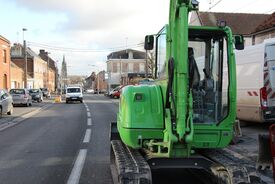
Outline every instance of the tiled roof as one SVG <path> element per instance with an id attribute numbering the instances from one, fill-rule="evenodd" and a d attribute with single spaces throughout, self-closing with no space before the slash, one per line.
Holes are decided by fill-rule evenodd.
<path id="1" fill-rule="evenodd" d="M 275 12 L 272 14 L 257 27 L 256 30 L 258 32 L 264 30 L 269 29 L 273 27 L 275 28 Z"/>
<path id="2" fill-rule="evenodd" d="M 255 32 L 258 25 L 259 25 L 267 19 L 271 15 L 269 14 L 258 14 L 238 13 L 227 13 L 207 12 L 198 12 L 199 17 L 202 25 L 205 26 L 216 26 L 217 22 L 222 20 L 226 21 L 227 25 L 231 27 L 233 33 L 236 34 L 248 35 Z"/>

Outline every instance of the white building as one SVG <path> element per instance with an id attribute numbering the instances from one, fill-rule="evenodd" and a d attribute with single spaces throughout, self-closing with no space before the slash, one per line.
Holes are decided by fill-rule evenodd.
<path id="1" fill-rule="evenodd" d="M 144 52 L 139 51 L 130 49 L 125 49 L 127 50 L 123 50 L 111 53 L 107 56 L 107 62 L 106 60 L 107 65 L 108 81 L 108 88 L 110 89 L 122 84 L 127 84 L 131 78 L 132 77 L 145 77 L 146 67 L 145 69 L 146 61 L 146 53 Z"/>

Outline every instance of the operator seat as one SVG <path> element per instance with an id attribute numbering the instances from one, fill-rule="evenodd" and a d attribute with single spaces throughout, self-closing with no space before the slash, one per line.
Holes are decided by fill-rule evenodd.
<path id="1" fill-rule="evenodd" d="M 193 89 L 197 89 L 199 88 L 200 80 L 200 75 L 197 64 L 194 57 L 194 51 L 192 47 L 188 47 L 188 53 L 189 69 L 189 88 Z"/>
<path id="2" fill-rule="evenodd" d="M 189 71 L 189 88 L 192 89 L 193 103 L 193 113 L 194 111 L 193 117 L 193 121 L 194 123 L 198 123 L 203 122 L 203 94 L 201 90 L 200 89 L 200 75 L 197 64 L 194 57 L 194 51 L 192 47 L 189 47 L 188 49 L 188 53 Z"/>

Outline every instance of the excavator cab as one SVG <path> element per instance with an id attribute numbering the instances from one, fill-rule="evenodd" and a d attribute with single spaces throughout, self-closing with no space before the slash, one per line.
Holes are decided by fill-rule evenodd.
<path id="1" fill-rule="evenodd" d="M 193 124 L 219 124 L 228 116 L 229 108 L 229 82 L 228 64 L 229 60 L 227 43 L 228 39 L 225 31 L 221 29 L 213 30 L 209 30 L 199 29 L 195 27 L 190 27 L 189 30 L 188 56 L 189 78 L 189 88 L 193 97 Z M 157 58 L 156 65 L 156 78 L 160 79 L 164 79 L 167 74 L 165 70 L 166 65 L 165 61 L 166 59 L 166 28 L 164 28 L 157 34 L 156 41 L 156 54 Z"/>

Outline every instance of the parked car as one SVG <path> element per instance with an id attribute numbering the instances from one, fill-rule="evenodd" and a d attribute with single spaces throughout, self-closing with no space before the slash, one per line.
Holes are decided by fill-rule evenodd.
<path id="1" fill-rule="evenodd" d="M 110 94 L 113 89 L 111 88 L 108 90 L 106 90 L 105 95 L 106 96 L 110 96 Z"/>
<path id="2" fill-rule="evenodd" d="M 82 89 L 79 87 L 67 87 L 66 92 L 66 103 L 69 103 L 71 101 L 80 101 L 80 103 L 83 103 L 83 96 Z"/>
<path id="3" fill-rule="evenodd" d="M 40 88 L 41 92 L 42 90 L 43 96 L 43 97 L 50 98 L 51 96 L 49 90 L 46 88 Z"/>
<path id="4" fill-rule="evenodd" d="M 94 93 L 95 92 L 94 89 L 87 89 L 86 92 L 89 93 Z"/>
<path id="5" fill-rule="evenodd" d="M 39 89 L 30 89 L 29 92 L 31 96 L 33 101 L 42 102 L 43 100 L 43 94 L 41 90 Z"/>
<path id="6" fill-rule="evenodd" d="M 28 90 L 26 89 L 11 89 L 10 92 L 11 95 L 13 100 L 13 105 L 24 105 L 28 107 L 28 106 L 32 106 L 32 97 L 30 95 Z"/>
<path id="7" fill-rule="evenodd" d="M 11 115 L 13 112 L 13 101 L 11 96 L 6 90 L 0 89 L 0 119 L 4 113 L 5 114 Z"/>
<path id="8" fill-rule="evenodd" d="M 120 98 L 120 94 L 123 88 L 124 87 L 126 87 L 122 85 L 120 86 L 119 86 L 115 88 L 110 92 L 109 96 L 112 98 Z"/>

